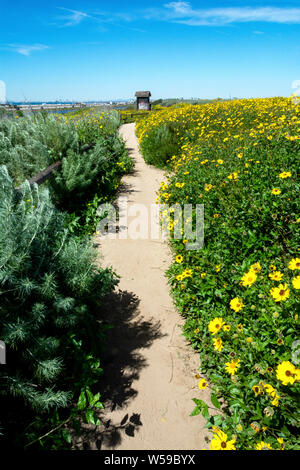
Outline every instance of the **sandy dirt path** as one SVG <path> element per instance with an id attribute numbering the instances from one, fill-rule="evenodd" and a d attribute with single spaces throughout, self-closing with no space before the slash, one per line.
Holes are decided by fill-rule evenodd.
<path id="1" fill-rule="evenodd" d="M 203 428 L 205 421 L 201 416 L 189 417 L 194 405 L 191 399 L 197 397 L 209 402 L 209 390 L 199 391 L 197 386 L 198 380 L 195 376 L 199 367 L 199 357 L 187 343 L 181 332 L 182 318 L 174 309 L 164 273 L 171 262 L 171 254 L 167 242 L 152 240 L 128 240 L 95 239 L 99 245 L 101 266 L 113 266 L 114 271 L 121 277 L 117 292 L 108 298 L 105 306 L 107 319 L 115 326 L 108 334 L 108 342 L 109 348 L 103 364 L 104 374 L 104 392 L 102 396 L 107 406 L 101 418 L 105 425 L 99 436 L 97 447 L 102 449 L 131 450 L 179 450 L 208 448 L 208 430 Z M 160 183 L 164 178 L 163 171 L 146 165 L 139 152 L 134 123 L 121 126 L 120 132 L 135 163 L 135 172 L 123 178 L 119 195 L 128 197 L 128 203 L 141 203 L 148 207 L 155 202 L 156 194 Z"/>

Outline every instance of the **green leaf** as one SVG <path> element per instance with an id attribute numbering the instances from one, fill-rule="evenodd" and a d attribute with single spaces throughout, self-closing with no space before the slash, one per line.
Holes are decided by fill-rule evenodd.
<path id="1" fill-rule="evenodd" d="M 77 404 L 77 408 L 80 410 L 84 410 L 86 408 L 87 402 L 86 398 L 85 393 L 86 392 L 82 391 L 79 397 Z"/>
<path id="2" fill-rule="evenodd" d="M 62 432 L 63 437 L 65 441 L 69 444 L 71 444 L 71 436 L 70 432 L 66 429 L 63 429 Z"/>
<path id="3" fill-rule="evenodd" d="M 201 410 L 201 407 L 200 409 L 197 405 L 191 413 L 190 416 L 195 416 L 200 414 Z"/>
<path id="4" fill-rule="evenodd" d="M 96 408 L 100 409 L 104 409 L 104 406 L 102 402 L 99 401 L 93 404 L 95 405 L 92 405 Z"/>
<path id="5" fill-rule="evenodd" d="M 86 410 L 85 414 L 86 422 L 89 424 L 96 424 L 95 415 L 93 410 L 91 409 L 87 409 L 89 410 Z"/>
<path id="6" fill-rule="evenodd" d="M 211 401 L 214 406 L 218 409 L 220 409 L 221 405 L 218 400 L 215 394 L 213 393 L 211 393 Z"/>
<path id="7" fill-rule="evenodd" d="M 208 410 L 208 406 L 206 404 L 204 408 L 203 406 L 202 415 L 206 420 L 209 420 L 210 419 L 210 415 Z"/>

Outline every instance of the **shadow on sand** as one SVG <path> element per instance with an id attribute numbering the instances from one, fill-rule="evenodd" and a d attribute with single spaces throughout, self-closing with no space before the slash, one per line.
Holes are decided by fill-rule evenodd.
<path id="1" fill-rule="evenodd" d="M 157 339 L 163 336 L 160 330 L 160 322 L 145 321 L 139 313 L 139 299 L 132 293 L 120 290 L 108 295 L 105 299 L 101 309 L 101 319 L 115 326 L 107 332 L 107 348 L 102 354 L 102 361 L 101 366 L 104 372 L 99 383 L 99 389 L 93 390 L 101 392 L 101 400 L 105 405 L 105 410 L 109 412 L 118 409 L 125 408 L 126 404 L 136 396 L 137 392 L 132 386 L 133 381 L 138 379 L 141 369 L 148 365 L 142 353 L 142 349 L 147 348 Z M 99 415 L 102 426 L 83 425 L 84 432 L 74 443 L 76 449 L 101 449 L 104 442 L 106 448 L 117 448 L 121 441 L 123 433 L 133 437 L 143 423 L 138 411 L 129 416 L 124 410 L 124 416 L 120 422 L 114 425 L 103 410 Z"/>

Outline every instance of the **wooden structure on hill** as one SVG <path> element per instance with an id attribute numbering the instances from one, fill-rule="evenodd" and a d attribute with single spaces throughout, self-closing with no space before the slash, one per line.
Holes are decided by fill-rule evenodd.
<path id="1" fill-rule="evenodd" d="M 139 91 L 135 93 L 136 99 L 136 106 L 137 110 L 146 110 L 150 111 L 151 109 L 151 105 L 150 100 L 151 92 L 149 91 Z"/>

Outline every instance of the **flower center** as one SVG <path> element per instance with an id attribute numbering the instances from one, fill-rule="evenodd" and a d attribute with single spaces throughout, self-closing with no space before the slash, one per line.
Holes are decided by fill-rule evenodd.
<path id="1" fill-rule="evenodd" d="M 285 290 L 280 290 L 279 295 L 282 296 L 285 294 Z"/>
<path id="2" fill-rule="evenodd" d="M 290 376 L 292 375 L 291 371 L 287 370 L 285 373 L 285 375 L 289 377 Z"/>
<path id="3" fill-rule="evenodd" d="M 225 441 L 222 441 L 221 446 L 224 450 L 227 446 L 227 445 Z"/>

